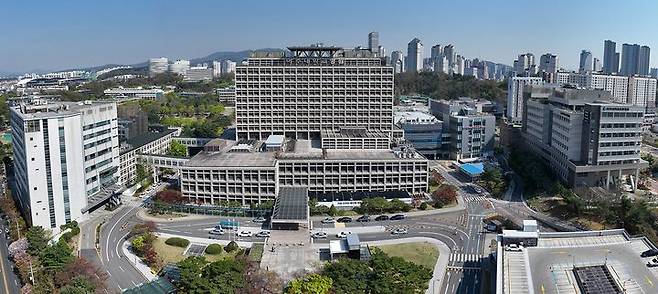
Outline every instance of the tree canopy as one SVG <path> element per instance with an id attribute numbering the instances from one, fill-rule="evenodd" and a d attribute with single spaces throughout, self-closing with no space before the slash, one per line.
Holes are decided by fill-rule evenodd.
<path id="1" fill-rule="evenodd" d="M 417 94 L 426 95 L 436 99 L 445 99 L 449 100 L 464 96 L 476 98 L 482 98 L 493 101 L 504 103 L 506 97 L 505 93 L 507 86 L 505 82 L 500 82 L 489 80 L 478 80 L 470 76 L 455 75 L 451 76 L 443 73 L 423 72 L 406 72 L 395 75 L 395 95 L 408 95 Z"/>

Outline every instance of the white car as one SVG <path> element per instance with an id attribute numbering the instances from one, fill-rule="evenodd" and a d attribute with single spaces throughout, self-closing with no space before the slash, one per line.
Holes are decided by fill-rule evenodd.
<path id="1" fill-rule="evenodd" d="M 252 237 L 253 235 L 253 233 L 249 231 L 241 231 L 235 234 L 239 237 Z"/>
<path id="2" fill-rule="evenodd" d="M 404 228 L 399 228 L 394 230 L 390 233 L 393 235 L 400 235 L 407 234 L 408 232 L 408 230 Z"/>
<path id="3" fill-rule="evenodd" d="M 261 238 L 265 238 L 270 237 L 271 234 L 270 231 L 261 231 L 254 236 Z"/>
<path id="4" fill-rule="evenodd" d="M 252 220 L 255 223 L 262 223 L 266 222 L 266 219 L 263 217 L 258 217 Z"/>
<path id="5" fill-rule="evenodd" d="M 317 239 L 324 239 L 328 237 L 328 234 L 325 232 L 317 232 L 313 234 L 312 233 L 312 238 Z"/>
<path id="6" fill-rule="evenodd" d="M 335 219 L 334 219 L 330 217 L 326 217 L 328 218 L 324 218 L 321 222 L 321 223 L 326 224 L 328 224 L 335 223 Z"/>
<path id="7" fill-rule="evenodd" d="M 224 230 L 220 228 L 221 229 L 216 229 L 216 228 L 214 229 L 210 231 L 209 230 L 209 234 L 214 235 L 224 235 L 225 233 L 225 231 Z"/>
<path id="8" fill-rule="evenodd" d="M 523 247 L 519 245 L 515 244 L 510 244 L 505 247 L 505 249 L 506 251 L 521 252 Z"/>
<path id="9" fill-rule="evenodd" d="M 345 238 L 349 235 L 353 233 L 352 232 L 346 231 L 342 231 L 337 234 L 336 235 L 337 238 Z"/>

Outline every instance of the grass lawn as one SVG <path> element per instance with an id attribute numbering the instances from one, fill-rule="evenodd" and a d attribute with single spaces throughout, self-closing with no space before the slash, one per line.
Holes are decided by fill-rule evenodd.
<path id="1" fill-rule="evenodd" d="M 165 244 L 165 238 L 157 238 L 153 244 L 154 249 L 158 254 L 158 255 L 165 263 L 176 263 L 186 258 L 183 254 L 185 248 L 178 247 Z M 228 257 L 235 257 L 236 252 L 230 253 L 230 254 L 222 250 L 222 253 L 216 255 L 204 254 L 204 256 L 208 262 L 212 262 L 224 259 Z"/>
<path id="2" fill-rule="evenodd" d="M 439 257 L 439 252 L 435 245 L 425 242 L 415 242 L 413 243 L 409 243 L 389 245 L 377 246 L 380 249 L 391 256 L 397 256 L 420 265 L 424 266 L 432 271 Z"/>

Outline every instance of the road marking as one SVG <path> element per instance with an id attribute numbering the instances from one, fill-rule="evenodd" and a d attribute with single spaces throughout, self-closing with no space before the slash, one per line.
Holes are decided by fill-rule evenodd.
<path id="1" fill-rule="evenodd" d="M 649 277 L 645 275 L 645 278 L 648 283 L 653 287 L 654 285 L 650 278 Z"/>
<path id="2" fill-rule="evenodd" d="M 543 294 L 545 294 L 545 289 L 543 283 L 540 288 L 542 293 Z"/>
<path id="3" fill-rule="evenodd" d="M 0 257 L 0 268 L 2 269 L 2 273 L 4 285 L 5 293 L 10 293 L 8 286 L 8 284 L 6 274 L 7 270 L 5 270 L 4 259 L 3 257 Z M 2 238 L 4 239 L 6 243 L 6 239 Z"/>
<path id="4" fill-rule="evenodd" d="M 117 266 L 121 269 L 121 271 L 125 272 L 125 271 L 121 266 Z"/>
<path id="5" fill-rule="evenodd" d="M 131 280 L 132 283 L 135 287 L 139 286 L 133 281 L 135 280 Z"/>
<path id="6" fill-rule="evenodd" d="M 109 240 L 110 235 L 111 237 L 112 232 L 117 225 L 118 224 L 120 223 L 123 218 L 135 209 L 139 207 L 140 206 L 137 206 L 130 209 L 118 219 L 110 229 L 107 235 Z M 108 243 L 106 239 L 106 259 L 109 263 L 109 241 Z"/>

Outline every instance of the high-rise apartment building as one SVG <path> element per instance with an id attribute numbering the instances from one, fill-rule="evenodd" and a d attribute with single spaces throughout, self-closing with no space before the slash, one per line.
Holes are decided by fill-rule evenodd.
<path id="1" fill-rule="evenodd" d="M 616 51 L 616 42 L 609 40 L 604 40 L 604 48 L 603 69 L 604 73 L 608 74 L 615 73 L 619 73 L 619 55 Z"/>
<path id="2" fill-rule="evenodd" d="M 531 76 L 537 74 L 538 70 L 536 64 L 534 55 L 531 53 L 526 53 L 524 54 L 520 54 L 517 59 L 514 63 L 514 69 L 517 75 L 527 76 Z"/>
<path id="3" fill-rule="evenodd" d="M 441 44 L 438 44 L 431 47 L 430 57 L 433 59 L 437 59 L 445 55 L 443 53 L 443 48 Z"/>
<path id="4" fill-rule="evenodd" d="M 640 51 L 640 45 L 636 44 L 623 44 L 622 47 L 620 74 L 629 76 L 633 75 L 638 74 L 638 66 Z"/>
<path id="5" fill-rule="evenodd" d="M 391 54 L 391 65 L 394 69 L 394 73 L 401 73 L 405 71 L 405 66 L 404 61 L 405 59 L 403 54 L 402 51 L 393 51 Z"/>
<path id="6" fill-rule="evenodd" d="M 149 59 L 149 76 L 153 77 L 155 75 L 167 72 L 168 68 L 168 59 L 165 57 L 162 57 L 158 58 L 153 58 Z"/>
<path id="7" fill-rule="evenodd" d="M 408 43 L 407 54 L 406 66 L 408 72 L 420 72 L 423 67 L 423 45 L 418 38 L 414 38 Z"/>
<path id="8" fill-rule="evenodd" d="M 559 68 L 559 61 L 558 56 L 550 53 L 546 53 L 541 56 L 540 59 L 539 69 L 545 81 L 550 82 L 554 82 L 555 78 L 556 78 L 556 74 Z"/>
<path id="9" fill-rule="evenodd" d="M 379 33 L 377 32 L 370 32 L 368 35 L 368 49 L 372 52 L 378 52 L 379 46 Z M 382 56 L 384 55 L 379 55 Z"/>
<path id="10" fill-rule="evenodd" d="M 290 138 L 308 139 L 320 137 L 322 132 L 333 133 L 345 128 L 362 128 L 372 132 L 390 133 L 392 129 L 393 81 L 393 68 L 385 64 L 384 60 L 368 50 L 346 50 L 336 47 L 289 47 L 294 56 L 287 57 L 280 53 L 260 53 L 252 55 L 245 64 L 238 66 L 236 72 L 236 130 L 238 138 L 263 139 L 273 134 L 284 135 Z"/>
<path id="11" fill-rule="evenodd" d="M 579 72 L 583 73 L 585 72 L 589 72 L 593 70 L 593 58 L 591 52 L 586 50 L 582 50 L 580 54 L 579 71 Z"/>
<path id="12" fill-rule="evenodd" d="M 68 102 L 56 102 L 36 105 L 23 104 L 10 109 L 13 141 L 15 169 L 15 185 L 13 190 L 23 212 L 30 224 L 57 231 L 61 225 L 78 219 L 93 206 L 108 198 L 115 192 L 118 173 L 119 159 L 117 115 L 116 103 Z"/>
<path id="13" fill-rule="evenodd" d="M 613 102 L 630 104 L 643 106 L 651 108 L 655 107 L 656 87 L 656 79 L 650 77 L 610 75 L 598 73 L 583 73 L 559 72 L 557 76 L 557 84 L 562 85 L 569 84 L 581 88 L 596 90 L 603 90 L 609 92 L 612 96 Z"/>
<path id="14" fill-rule="evenodd" d="M 650 52 L 650 48 L 647 46 L 641 46 L 639 51 L 638 64 L 638 74 L 642 76 L 648 76 L 649 74 Z"/>
<path id="15" fill-rule="evenodd" d="M 525 85 L 541 85 L 544 83 L 542 78 L 538 77 L 513 77 L 508 80 L 508 88 L 506 116 L 509 121 L 515 123 L 520 122 L 523 115 L 523 111 L 524 107 L 523 102 L 523 93 Z"/>
<path id="16" fill-rule="evenodd" d="M 602 65 L 601 60 L 597 58 L 593 58 L 593 72 L 601 72 L 602 70 Z"/>
<path id="17" fill-rule="evenodd" d="M 212 64 L 212 72 L 213 78 L 217 78 L 221 76 L 222 73 L 221 68 L 221 62 L 219 61 L 213 61 Z"/>
<path id="18" fill-rule="evenodd" d="M 236 62 L 234 62 L 230 60 L 224 60 L 223 62 L 222 60 L 222 65 L 221 72 L 224 74 L 229 74 L 235 72 L 236 68 Z"/>

